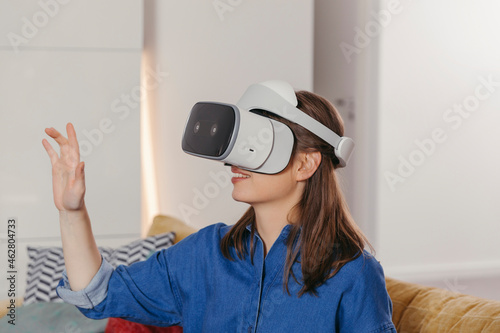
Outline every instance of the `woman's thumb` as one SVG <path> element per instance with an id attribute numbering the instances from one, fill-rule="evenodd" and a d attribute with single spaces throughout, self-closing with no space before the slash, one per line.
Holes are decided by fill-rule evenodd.
<path id="1" fill-rule="evenodd" d="M 77 165 L 75 177 L 77 181 L 83 180 L 84 178 L 84 171 L 85 163 L 82 161 Z"/>

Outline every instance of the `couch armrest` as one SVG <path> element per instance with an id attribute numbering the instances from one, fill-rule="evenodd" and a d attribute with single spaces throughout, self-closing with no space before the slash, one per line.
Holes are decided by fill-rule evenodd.
<path id="1" fill-rule="evenodd" d="M 447 290 L 396 280 L 388 277 L 386 281 L 386 286 L 393 303 L 393 321 L 399 333 L 410 332 L 476 332 L 491 333 L 500 332 L 500 302 L 452 292 Z"/>

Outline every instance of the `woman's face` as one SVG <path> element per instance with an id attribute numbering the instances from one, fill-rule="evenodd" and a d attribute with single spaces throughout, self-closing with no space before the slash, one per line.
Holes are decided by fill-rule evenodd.
<path id="1" fill-rule="evenodd" d="M 280 173 L 271 175 L 256 173 L 240 169 L 234 166 L 230 167 L 233 174 L 232 181 L 234 185 L 232 196 L 234 200 L 247 203 L 254 206 L 258 204 L 266 203 L 287 204 L 294 204 L 299 200 L 303 190 L 303 185 L 297 181 L 297 170 L 298 168 L 296 160 L 292 160 L 286 168 Z"/>

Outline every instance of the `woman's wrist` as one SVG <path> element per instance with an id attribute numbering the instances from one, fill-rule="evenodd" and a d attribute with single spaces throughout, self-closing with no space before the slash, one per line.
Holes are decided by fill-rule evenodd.
<path id="1" fill-rule="evenodd" d="M 80 208 L 72 210 L 59 210 L 59 214 L 60 220 L 61 222 L 66 221 L 68 222 L 81 220 L 82 218 L 86 218 L 88 214 L 87 211 L 85 203 L 83 202 Z"/>

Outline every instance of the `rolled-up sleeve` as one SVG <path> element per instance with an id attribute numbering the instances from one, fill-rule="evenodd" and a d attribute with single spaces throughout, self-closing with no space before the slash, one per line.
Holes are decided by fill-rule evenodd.
<path id="1" fill-rule="evenodd" d="M 171 271 L 168 266 L 167 253 L 176 246 L 157 251 L 147 260 L 134 263 L 129 266 L 120 265 L 114 269 L 103 257 L 101 266 L 87 287 L 79 291 L 72 291 L 65 273 L 56 290 L 58 294 L 64 301 L 75 305 L 86 317 L 94 319 L 102 319 L 112 317 L 120 318 L 144 324 L 159 326 L 169 326 L 181 324 L 181 310 L 182 304 L 177 287 L 172 282 Z"/>
<path id="2" fill-rule="evenodd" d="M 87 286 L 83 289 L 76 291 L 71 290 L 71 287 L 67 276 L 66 269 L 63 272 L 63 276 L 56 289 L 57 295 L 67 303 L 72 304 L 78 307 L 86 309 L 92 309 L 106 298 L 107 294 L 109 280 L 114 270 L 110 263 L 101 257 L 102 259 L 101 265 L 98 271 Z"/>

